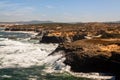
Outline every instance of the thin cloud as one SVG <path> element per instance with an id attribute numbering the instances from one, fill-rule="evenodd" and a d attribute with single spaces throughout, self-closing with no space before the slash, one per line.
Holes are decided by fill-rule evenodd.
<path id="1" fill-rule="evenodd" d="M 13 3 L 15 4 L 11 3 L 10 3 L 7 1 L 0 1 L 0 8 L 8 8 L 9 9 L 13 7 L 21 6 L 23 4 Z"/>
<path id="2" fill-rule="evenodd" d="M 49 9 L 51 9 L 56 8 L 54 6 L 50 5 L 46 5 L 45 7 Z"/>
<path id="3" fill-rule="evenodd" d="M 22 19 L 23 17 L 23 20 L 29 18 L 31 18 L 33 15 L 34 10 L 35 12 L 35 8 L 30 6 L 26 6 L 22 3 L 18 3 L 14 4 L 7 1 L 0 1 L 0 11 L 1 9 L 0 14 L 1 20 L 9 21 L 10 20 L 14 21 L 15 20 Z"/>

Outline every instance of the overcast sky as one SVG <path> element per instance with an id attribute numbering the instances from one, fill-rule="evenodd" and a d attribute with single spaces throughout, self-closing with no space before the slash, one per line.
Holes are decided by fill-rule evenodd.
<path id="1" fill-rule="evenodd" d="M 17 21 L 25 21 L 36 20 L 40 20 L 42 21 L 47 20 L 61 22 L 83 22 L 106 21 L 116 21 L 120 20 L 120 0 L 0 0 L 0 21 L 4 22 L 5 21 L 10 21 L 8 22 Z"/>

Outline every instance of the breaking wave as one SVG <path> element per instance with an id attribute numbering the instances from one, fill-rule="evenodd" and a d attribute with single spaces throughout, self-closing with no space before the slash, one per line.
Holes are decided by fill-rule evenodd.
<path id="1" fill-rule="evenodd" d="M 37 66 L 41 65 L 46 64 L 52 65 L 57 62 L 58 59 L 62 57 L 62 54 L 47 56 L 51 53 L 58 47 L 58 44 L 36 44 L 24 42 L 15 41 L 13 40 L 6 39 L 2 41 L 0 41 L 0 68 L 9 68 L 13 67 L 11 68 L 16 67 L 28 67 L 36 65 Z M 62 62 L 60 62 L 58 61 L 60 63 L 63 65 Z M 58 67 L 58 64 L 57 65 Z"/>

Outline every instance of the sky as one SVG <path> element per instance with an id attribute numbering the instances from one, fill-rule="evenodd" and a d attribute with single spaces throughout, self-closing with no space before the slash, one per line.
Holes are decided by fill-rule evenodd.
<path id="1" fill-rule="evenodd" d="M 112 21 L 120 21 L 120 0 L 0 0 L 0 22 L 6 22 L 23 21 L 29 21 L 34 20 L 47 21 L 62 22 L 95 22 Z"/>

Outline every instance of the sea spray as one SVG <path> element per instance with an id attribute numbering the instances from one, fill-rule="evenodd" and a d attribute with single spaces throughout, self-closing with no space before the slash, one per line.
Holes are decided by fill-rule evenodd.
<path id="1" fill-rule="evenodd" d="M 4 41 L 0 41 L 0 45 L 4 45 L 6 46 L 1 46 L 0 49 L 0 62 L 1 60 L 0 64 L 1 62 L 0 68 L 9 68 L 13 67 L 11 68 L 18 67 L 24 67 L 37 66 L 45 64 L 51 66 L 51 69 L 56 69 L 60 68 L 59 69 L 63 67 L 61 66 L 65 66 L 64 63 L 62 63 L 65 59 L 63 58 L 64 59 L 59 59 L 63 56 L 61 53 L 62 52 L 59 52 L 55 55 L 53 55 L 47 56 L 51 53 L 58 47 L 58 44 L 39 44 L 27 43 L 11 40 L 2 40 Z M 59 61 L 61 60 L 61 62 Z"/>
<path id="2" fill-rule="evenodd" d="M 46 44 L 48 45 L 40 44 L 24 43 L 22 42 L 10 40 L 3 40 L 5 41 L 1 41 L 0 44 L 5 45 L 7 46 L 4 46 L 0 47 L 0 57 L 2 64 L 1 62 L 0 68 L 11 67 L 16 67 L 17 64 L 17 67 L 29 67 L 33 65 L 40 64 L 42 61 L 43 60 L 47 57 L 47 55 L 53 51 L 57 46 L 58 45 Z"/>

